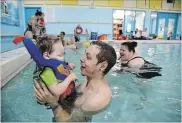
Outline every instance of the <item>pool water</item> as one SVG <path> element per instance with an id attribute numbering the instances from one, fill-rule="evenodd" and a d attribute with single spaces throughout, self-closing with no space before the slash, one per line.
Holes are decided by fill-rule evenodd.
<path id="1" fill-rule="evenodd" d="M 151 79 L 147 79 L 137 78 L 135 75 L 127 73 L 119 74 L 110 71 L 107 77 L 108 82 L 112 90 L 112 100 L 109 108 L 105 111 L 94 116 L 92 122 L 181 122 L 181 74 L 180 70 L 181 66 L 181 44 L 139 44 L 138 50 L 140 53 L 146 60 L 151 61 L 162 67 L 162 76 L 155 77 Z M 4 87 L 3 86 L 1 93 L 2 95 L 1 99 L 1 103 L 2 115 L 1 113 L 2 122 L 36 122 L 51 122 L 53 114 L 51 110 L 47 110 L 44 106 L 39 105 L 36 103 L 36 99 L 33 92 L 33 84 L 32 73 L 35 67 L 35 63 L 31 63 L 21 72 L 14 78 Z M 81 83 L 84 77 L 80 75 L 80 58 L 84 53 L 84 48 L 76 51 L 66 50 L 66 57 L 68 61 L 75 63 L 77 67 L 74 71 L 78 76 L 79 80 L 77 84 Z M 112 43 L 111 45 L 115 48 L 118 53 L 119 50 L 119 43 Z"/>

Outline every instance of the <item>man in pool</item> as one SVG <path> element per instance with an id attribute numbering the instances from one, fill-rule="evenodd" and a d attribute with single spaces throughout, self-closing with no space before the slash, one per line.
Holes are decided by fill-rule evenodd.
<path id="1" fill-rule="evenodd" d="M 110 103 L 111 99 L 111 94 L 112 96 L 111 90 L 107 83 L 105 76 L 115 64 L 116 62 L 116 53 L 113 47 L 108 44 L 105 43 L 100 41 L 95 41 L 91 43 L 91 45 L 85 50 L 85 55 L 81 57 L 81 74 L 86 77 L 86 79 L 81 85 L 77 86 L 76 90 L 77 94 L 77 97 L 73 102 L 71 106 L 70 101 L 67 106 L 63 105 L 59 105 L 57 102 L 59 97 L 53 96 L 42 82 L 38 83 L 39 82 L 35 81 L 34 86 L 35 92 L 37 97 L 40 101 L 42 103 L 48 103 L 52 108 L 56 121 L 73 122 L 86 122 L 91 121 L 92 115 L 94 115 L 106 109 Z M 67 109 L 72 109 L 70 110 Z"/>
<path id="2" fill-rule="evenodd" d="M 77 49 L 77 48 L 74 37 L 71 38 L 71 40 L 67 40 L 63 37 L 65 37 L 65 32 L 61 31 L 63 32 L 59 33 L 61 34 L 57 36 L 60 37 L 60 38 L 62 41 L 63 46 L 66 48 L 70 48 L 74 50 Z"/>

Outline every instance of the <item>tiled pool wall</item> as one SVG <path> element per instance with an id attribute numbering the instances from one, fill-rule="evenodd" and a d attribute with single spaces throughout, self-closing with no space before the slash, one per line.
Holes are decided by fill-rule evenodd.
<path id="1" fill-rule="evenodd" d="M 16 49 L 17 49 L 24 46 L 23 43 L 21 43 L 17 45 L 16 46 L 13 42 L 13 38 L 14 40 L 15 36 L 5 36 L 3 37 L 2 35 L 1 40 L 1 53 Z"/>

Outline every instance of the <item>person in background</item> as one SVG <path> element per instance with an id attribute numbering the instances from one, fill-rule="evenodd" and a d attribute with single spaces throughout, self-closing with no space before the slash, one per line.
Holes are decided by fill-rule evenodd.
<path id="1" fill-rule="evenodd" d="M 64 47 L 66 44 L 66 42 L 64 38 L 65 36 L 65 32 L 62 31 L 57 37 L 59 37 L 61 40 Z"/>
<path id="2" fill-rule="evenodd" d="M 129 37 L 131 36 L 127 35 L 126 34 L 126 39 L 124 40 L 129 40 Z"/>
<path id="3" fill-rule="evenodd" d="M 135 51 L 135 49 L 137 46 L 137 42 L 133 41 L 132 42 L 128 41 L 127 42 L 123 42 L 121 45 L 120 52 L 120 59 L 119 57 L 121 64 L 121 69 L 118 71 L 124 71 L 122 70 L 129 72 L 133 72 L 133 70 L 135 74 L 140 77 L 147 78 L 147 79 L 151 78 L 155 76 L 160 76 L 162 75 L 158 72 L 160 72 L 162 68 L 157 65 L 153 63 L 151 63 L 149 62 L 139 55 L 139 53 Z"/>
<path id="4" fill-rule="evenodd" d="M 136 34 L 137 34 L 138 30 L 138 29 L 137 27 L 136 29 L 133 33 L 134 39 Z"/>
<path id="5" fill-rule="evenodd" d="M 133 32 L 134 39 L 138 40 L 141 39 L 141 33 L 138 29 L 137 27 L 134 33 Z"/>
<path id="6" fill-rule="evenodd" d="M 123 36 L 123 34 L 122 30 L 119 30 L 118 33 L 120 33 L 116 36 L 116 40 L 125 40 L 125 36 Z"/>
<path id="7" fill-rule="evenodd" d="M 147 32 L 147 28 L 146 27 L 142 33 L 142 39 L 147 40 L 149 39 L 149 36 Z"/>
<path id="8" fill-rule="evenodd" d="M 36 27 L 38 24 L 38 20 L 42 18 L 43 16 L 42 15 L 43 13 L 41 11 L 37 10 L 34 16 L 31 17 L 28 23 L 27 28 L 24 34 L 25 36 L 27 31 L 31 31 L 33 35 L 34 39 L 36 37 L 34 36 L 36 32 Z"/>
<path id="9" fill-rule="evenodd" d="M 40 35 L 44 34 L 43 33 L 43 29 L 45 28 L 45 24 L 44 17 L 45 17 L 44 13 L 40 16 L 42 17 L 38 20 L 38 24 L 37 28 L 39 28 L 40 32 L 39 36 Z"/>
<path id="10" fill-rule="evenodd" d="M 75 38 L 76 37 L 72 36 L 71 40 L 66 40 L 65 37 L 65 33 L 63 30 L 60 34 L 60 35 L 57 36 L 60 37 L 61 40 L 64 47 L 66 48 L 70 48 L 74 50 L 77 49 L 76 42 L 75 43 Z"/>
<path id="11" fill-rule="evenodd" d="M 136 45 L 137 47 L 137 42 L 133 41 L 134 42 L 125 42 L 121 44 L 120 53 L 121 66 L 123 67 L 134 68 L 138 68 L 138 69 L 142 67 L 144 65 L 144 61 L 142 57 L 140 57 L 138 52 L 135 51 Z"/>
<path id="12" fill-rule="evenodd" d="M 45 27 L 45 23 L 44 18 L 45 17 L 44 13 L 42 13 L 41 17 L 38 21 L 38 25 L 42 27 Z"/>
<path id="13" fill-rule="evenodd" d="M 169 32 L 167 39 L 168 40 L 172 40 L 172 32 Z"/>
<path id="14" fill-rule="evenodd" d="M 63 30 L 60 34 L 61 41 L 62 40 L 64 40 L 65 34 L 65 32 Z"/>
<path id="15" fill-rule="evenodd" d="M 75 42 L 80 42 L 80 38 L 79 34 L 76 33 L 76 30 L 74 30 L 74 36 L 73 37 Z M 88 33 L 88 32 L 87 31 L 87 33 Z"/>
<path id="16" fill-rule="evenodd" d="M 134 39 L 134 32 L 132 30 L 130 33 L 130 39 Z"/>
<path id="17" fill-rule="evenodd" d="M 46 32 L 46 28 L 43 28 L 42 31 L 42 35 L 40 36 L 44 36 L 47 35 Z"/>

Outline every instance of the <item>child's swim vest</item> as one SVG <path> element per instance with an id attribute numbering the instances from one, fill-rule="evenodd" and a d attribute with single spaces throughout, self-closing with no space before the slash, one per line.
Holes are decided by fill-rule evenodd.
<path id="1" fill-rule="evenodd" d="M 49 67 L 53 70 L 55 75 L 58 80 L 64 81 L 65 79 L 70 73 L 68 69 L 68 65 L 65 61 L 61 61 L 54 59 L 45 59 L 42 55 L 38 48 L 32 41 L 30 38 L 26 38 L 22 36 L 18 36 L 12 41 L 16 44 L 17 44 L 23 41 L 24 44 L 29 53 L 33 59 L 36 63 L 38 67 Z M 62 94 L 61 95 L 62 98 L 64 98 L 71 95 L 71 94 L 75 93 L 75 83 L 73 82 L 72 81 L 68 87 L 67 87 L 66 91 Z"/>

